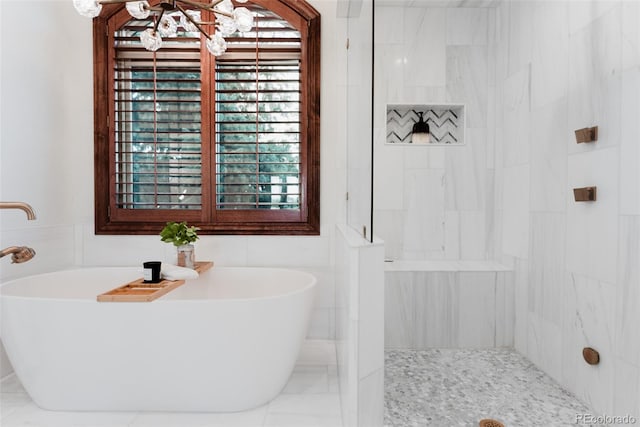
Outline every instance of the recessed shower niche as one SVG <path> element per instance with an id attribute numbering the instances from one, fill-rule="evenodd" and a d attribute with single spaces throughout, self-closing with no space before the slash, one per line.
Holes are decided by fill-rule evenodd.
<path id="1" fill-rule="evenodd" d="M 423 146 L 436 145 L 465 145 L 465 119 L 464 104 L 439 104 L 435 105 L 423 104 L 388 104 L 386 111 L 386 143 L 394 145 L 419 145 Z M 421 117 L 428 125 L 430 134 L 429 143 L 418 143 L 412 142 L 413 129 L 415 124 L 419 123 Z"/>

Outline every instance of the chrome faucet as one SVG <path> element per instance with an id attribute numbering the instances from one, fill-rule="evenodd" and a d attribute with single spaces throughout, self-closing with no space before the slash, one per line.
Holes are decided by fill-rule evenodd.
<path id="1" fill-rule="evenodd" d="M 21 263 L 31 260 L 35 255 L 35 251 L 31 248 L 24 246 L 13 246 L 0 250 L 0 258 L 1 258 L 12 253 L 12 263 Z M 28 220 L 35 220 L 36 218 L 34 210 L 29 204 L 22 202 L 0 202 L 0 209 L 19 209 L 25 212 Z"/>

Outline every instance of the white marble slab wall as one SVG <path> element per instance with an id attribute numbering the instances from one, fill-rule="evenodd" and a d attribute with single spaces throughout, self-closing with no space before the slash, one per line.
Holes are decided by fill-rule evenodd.
<path id="1" fill-rule="evenodd" d="M 376 7 L 375 37 L 374 116 L 375 167 L 374 196 L 374 230 L 386 243 L 386 257 L 397 259 L 488 259 L 494 255 L 493 164 L 487 160 L 488 140 L 489 100 L 494 97 L 489 78 L 489 8 L 429 8 L 397 5 Z M 449 147 L 385 145 L 387 104 L 448 104 L 465 104 L 466 128 L 464 146 Z"/>
<path id="2" fill-rule="evenodd" d="M 335 251 L 336 275 L 336 346 L 342 405 L 343 425 L 348 426 L 361 427 L 371 427 L 382 426 L 384 401 L 384 319 L 385 315 L 383 258 L 384 254 L 384 246 L 382 242 L 371 243 L 350 227 L 339 225 L 336 231 Z"/>
<path id="3" fill-rule="evenodd" d="M 640 319 L 640 192 L 640 120 L 640 4 L 635 1 L 608 1 L 502 2 L 493 12 L 489 51 L 495 52 L 495 172 L 494 193 L 502 262 L 515 268 L 515 347 L 589 405 L 595 413 L 640 416 Z M 589 185 L 598 186 L 598 200 L 593 203 L 575 203 L 571 189 Z M 598 142 L 591 144 L 575 144 L 574 129 L 598 125 Z M 581 350 L 588 345 L 600 351 L 601 363 L 591 367 L 582 360 Z"/>
<path id="4" fill-rule="evenodd" d="M 385 348 L 421 349 L 432 348 L 473 348 L 512 347 L 514 338 L 513 332 L 514 316 L 513 305 L 514 293 L 512 272 L 481 271 L 477 272 L 387 271 L 385 275 Z"/>
<path id="5" fill-rule="evenodd" d="M 614 332 L 615 358 L 615 373 L 613 399 L 615 413 L 630 413 L 640 419 L 640 328 L 636 328 L 640 309 L 640 167 L 640 109 L 640 3 L 625 0 L 622 4 L 622 31 L 621 138 L 619 142 L 619 181 L 618 258 L 616 284 L 616 320 Z"/>
<path id="6" fill-rule="evenodd" d="M 640 321 L 640 212 L 635 215 L 621 215 L 619 222 L 618 262 L 617 277 L 615 288 L 616 295 L 615 308 L 615 323 L 612 331 L 615 360 L 615 376 L 613 384 L 613 408 L 618 413 L 629 413 L 640 418 L 640 329 L 638 325 Z"/>
<path id="7" fill-rule="evenodd" d="M 92 107 L 76 101 L 82 98 L 92 102 L 91 22 L 80 22 L 76 25 L 68 25 L 78 14 L 54 2 L 2 2 L 0 18 L 0 61 L 1 65 L 0 80 L 1 94 L 0 127 L 1 154 L 0 161 L 0 201 L 25 201 L 34 208 L 37 220 L 27 221 L 25 212 L 14 210 L 0 210 L 0 248 L 16 245 L 34 247 L 37 256 L 25 264 L 11 264 L 10 256 L 0 259 L 0 281 L 71 267 L 76 263 L 74 223 L 78 216 L 78 193 L 92 188 L 92 170 L 83 167 L 85 161 L 92 165 Z M 20 23 L 10 17 L 16 14 L 27 13 L 37 31 L 20 37 Z M 0 378 L 13 370 L 0 341 Z M 55 53 L 37 40 L 47 40 L 55 44 L 62 43 L 67 47 Z M 90 139 L 74 145 L 82 134 L 88 135 Z M 19 45 L 30 45 L 32 49 L 28 55 Z M 92 203 L 92 194 L 86 203 Z"/>

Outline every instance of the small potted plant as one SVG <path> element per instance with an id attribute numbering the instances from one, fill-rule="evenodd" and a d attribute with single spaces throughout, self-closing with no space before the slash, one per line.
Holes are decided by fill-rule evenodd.
<path id="1" fill-rule="evenodd" d="M 179 223 L 175 222 L 168 222 L 162 230 L 160 234 L 162 242 L 173 243 L 177 248 L 177 265 L 190 268 L 195 268 L 195 256 L 193 243 L 199 238 L 197 234 L 199 228 L 192 226 L 188 226 L 185 221 Z"/>

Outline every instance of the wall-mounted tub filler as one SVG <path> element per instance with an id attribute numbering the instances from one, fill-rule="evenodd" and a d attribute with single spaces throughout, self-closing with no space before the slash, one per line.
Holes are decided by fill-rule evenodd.
<path id="1" fill-rule="evenodd" d="M 24 211 L 27 215 L 27 220 L 35 220 L 36 218 L 35 213 L 33 209 L 29 204 L 22 202 L 0 202 L 0 209 L 19 209 Z"/>
<path id="2" fill-rule="evenodd" d="M 0 250 L 0 258 L 10 254 L 12 255 L 12 263 L 21 263 L 31 260 L 35 255 L 35 251 L 31 248 L 24 246 L 11 246 Z M 22 202 L 0 202 L 0 209 L 16 209 L 23 210 L 26 214 L 28 220 L 35 220 L 36 218 L 34 210 L 29 204 Z"/>
<path id="3" fill-rule="evenodd" d="M 12 254 L 12 263 L 21 263 L 31 260 L 35 255 L 35 251 L 31 248 L 24 246 L 12 246 L 0 250 L 0 258 L 1 258 L 7 255 Z"/>

